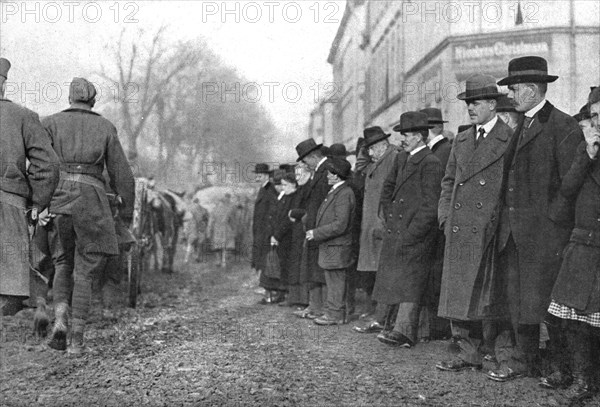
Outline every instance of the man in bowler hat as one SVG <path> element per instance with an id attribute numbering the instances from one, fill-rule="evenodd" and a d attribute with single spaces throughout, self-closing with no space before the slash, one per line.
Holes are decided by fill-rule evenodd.
<path id="1" fill-rule="evenodd" d="M 442 183 L 442 189 L 438 210 L 439 223 L 446 236 L 445 254 L 439 302 L 439 316 L 451 320 L 452 337 L 459 350 L 456 359 L 440 362 L 435 366 L 441 370 L 454 372 L 466 369 L 481 369 L 483 360 L 480 346 L 486 330 L 482 330 L 482 318 L 506 318 L 506 314 L 492 315 L 495 310 L 490 310 L 494 305 L 481 300 L 482 285 L 484 270 L 481 266 L 486 254 L 495 255 L 492 251 L 496 212 L 501 191 L 505 152 L 513 132 L 497 115 L 498 100 L 504 96 L 499 92 L 494 78 L 488 75 L 476 74 L 466 80 L 466 90 L 456 97 L 466 103 L 472 125 L 456 136 Z"/>
<path id="2" fill-rule="evenodd" d="M 298 209 L 304 209 L 306 213 L 305 221 L 305 227 L 307 231 L 316 227 L 318 209 L 325 198 L 330 188 L 327 178 L 327 170 L 324 165 L 327 159 L 322 150 L 322 144 L 318 144 L 311 138 L 300 143 L 295 147 L 298 155 L 297 161 L 306 164 L 313 173 L 307 187 L 304 207 Z M 302 267 L 301 273 L 303 282 L 309 285 L 309 304 L 307 308 L 294 313 L 297 317 L 314 319 L 323 315 L 323 306 L 326 295 L 325 276 L 318 260 L 319 254 L 319 244 L 313 241 L 308 241 L 304 249 L 306 262 Z"/>
<path id="3" fill-rule="evenodd" d="M 52 147 L 47 133 L 41 124 L 37 114 L 30 110 L 19 106 L 4 98 L 5 84 L 11 64 L 6 58 L 0 58 L 0 226 L 0 249 L 8 248 L 0 258 L 0 302 L 4 305 L 0 311 L 5 315 L 14 314 L 22 308 L 22 301 L 30 295 L 29 266 L 29 238 L 27 224 L 28 220 L 32 224 L 37 221 L 37 215 L 48 207 L 59 178 L 58 158 Z M 31 164 L 27 168 L 27 159 Z M 31 211 L 26 210 L 31 204 Z"/>
<path id="4" fill-rule="evenodd" d="M 426 145 L 429 126 L 426 114 L 421 112 L 408 112 L 401 115 L 399 124 L 394 127 L 394 131 L 400 132 L 403 152 L 398 155 L 394 166 L 386 178 L 383 186 L 381 198 L 381 210 L 385 220 L 385 228 L 378 272 L 373 295 L 374 299 L 383 304 L 398 305 L 397 317 L 392 331 L 383 330 L 377 338 L 386 344 L 408 348 L 416 345 L 421 302 L 427 286 L 433 253 L 431 244 L 437 233 L 437 209 L 440 192 L 440 180 L 443 176 L 440 162 Z"/>
<path id="5" fill-rule="evenodd" d="M 497 83 L 502 86 L 507 85 L 515 109 L 522 115 L 505 155 L 504 166 L 504 182 L 502 194 L 498 240 L 499 262 L 506 274 L 508 304 L 515 341 L 515 345 L 507 362 L 502 364 L 499 369 L 488 372 L 488 378 L 502 382 L 533 372 L 539 346 L 540 323 L 544 321 L 550 301 L 550 296 L 561 261 L 561 256 L 574 223 L 574 204 L 559 193 L 561 183 L 570 167 L 578 145 L 585 139 L 575 119 L 554 107 L 546 98 L 547 86 L 559 77 L 548 74 L 547 60 L 537 56 L 528 56 L 510 60 L 508 68 L 508 76 Z M 550 338 L 549 347 L 552 354 L 559 357 L 556 347 L 561 336 L 560 331 L 552 320 L 547 320 Z"/>

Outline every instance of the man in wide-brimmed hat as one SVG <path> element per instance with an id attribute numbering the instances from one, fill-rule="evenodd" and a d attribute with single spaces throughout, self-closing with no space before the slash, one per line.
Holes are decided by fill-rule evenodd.
<path id="1" fill-rule="evenodd" d="M 305 207 L 301 209 L 306 211 L 305 224 L 306 230 L 315 229 L 317 213 L 330 188 L 327 179 L 327 171 L 324 165 L 327 159 L 322 150 L 322 144 L 317 144 L 314 139 L 310 138 L 295 146 L 298 156 L 297 160 L 306 164 L 313 173 L 307 187 Z M 295 313 L 297 317 L 314 319 L 323 315 L 325 280 L 323 269 L 319 266 L 318 259 L 319 245 L 313 241 L 309 241 L 304 247 L 306 262 L 302 267 L 301 276 L 302 282 L 309 285 L 309 306 L 305 309 Z"/>
<path id="2" fill-rule="evenodd" d="M 378 308 L 376 303 L 371 298 L 376 279 L 383 239 L 384 221 L 379 215 L 380 199 L 384 181 L 394 165 L 398 149 L 389 142 L 390 134 L 384 132 L 378 125 L 364 129 L 363 133 L 364 139 L 361 150 L 358 154 L 357 167 L 367 160 L 367 165 L 364 169 L 365 179 L 362 212 L 359 255 L 357 268 L 367 295 L 367 309 L 363 310 L 362 317 L 366 319 L 364 326 L 355 326 L 355 330 L 360 333 L 367 333 L 380 332 L 383 328 L 386 305 L 382 303 Z"/>
<path id="3" fill-rule="evenodd" d="M 27 219 L 33 224 L 37 219 L 37 214 L 47 208 L 59 179 L 58 158 L 51 145 L 46 132 L 40 123 L 38 115 L 30 110 L 19 106 L 4 98 L 5 84 L 11 64 L 6 58 L 0 58 L 0 140 L 1 146 L 0 153 L 0 245 L 2 252 L 0 256 L 0 312 L 5 315 L 11 315 L 19 311 L 23 306 L 22 302 L 30 295 L 29 266 L 29 239 L 27 225 Z M 28 205 L 32 205 L 27 218 L 26 214 Z M 26 160 L 31 163 L 27 168 Z"/>
<path id="4" fill-rule="evenodd" d="M 445 231 L 446 241 L 438 311 L 439 316 L 451 320 L 451 328 L 454 342 L 459 350 L 456 358 L 439 362 L 436 367 L 441 370 L 455 372 L 467 369 L 480 369 L 482 365 L 481 338 L 474 333 L 482 331 L 482 319 L 507 318 L 505 311 L 498 316 L 496 309 L 490 310 L 495 304 L 481 301 L 485 271 L 481 266 L 487 256 L 492 255 L 495 211 L 499 201 L 502 185 L 502 176 L 504 168 L 504 155 L 513 132 L 497 115 L 498 100 L 504 96 L 498 90 L 495 79 L 488 75 L 476 74 L 467 78 L 465 91 L 458 95 L 458 99 L 465 102 L 472 125 L 456 136 L 442 182 L 442 189 L 438 210 L 439 227 Z M 485 307 L 486 315 L 480 310 Z"/>
<path id="5" fill-rule="evenodd" d="M 523 114 L 506 153 L 498 239 L 499 261 L 508 281 L 508 291 L 507 296 L 516 345 L 507 361 L 496 371 L 489 371 L 488 378 L 498 381 L 506 381 L 534 371 L 539 345 L 539 326 L 546 316 L 551 292 L 560 264 L 561 254 L 568 240 L 573 224 L 573 202 L 566 199 L 559 193 L 561 183 L 572 162 L 577 147 L 585 138 L 575 119 L 554 107 L 546 98 L 547 84 L 555 81 L 558 76 L 548 75 L 547 60 L 538 56 L 528 56 L 510 60 L 508 68 L 508 76 L 500 81 L 498 85 L 507 85 L 516 111 Z M 549 320 L 550 349 L 555 349 L 553 343 L 561 334 Z"/>
<path id="6" fill-rule="evenodd" d="M 389 172 L 384 182 L 381 197 L 381 211 L 385 221 L 382 246 L 373 297 L 377 301 L 386 305 L 398 305 L 398 311 L 393 330 L 385 330 L 379 334 L 378 339 L 386 344 L 409 348 L 417 343 L 417 333 L 422 299 L 427 286 L 433 253 L 431 244 L 437 234 L 437 208 L 440 191 L 440 181 L 443 172 L 440 162 L 426 145 L 429 130 L 432 126 L 428 122 L 426 113 L 419 112 L 408 112 L 401 115 L 399 124 L 394 127 L 394 131 L 400 132 L 403 152 L 397 155 L 394 167 Z"/>
<path id="7" fill-rule="evenodd" d="M 57 350 L 65 350 L 67 329 L 71 332 L 72 340 L 68 350 L 76 354 L 84 351 L 84 330 L 89 311 L 93 275 L 104 269 L 109 256 L 119 254 L 114 221 L 106 196 L 103 173 L 105 169 L 109 176 L 111 189 L 116 193 L 123 204 L 119 212 L 126 225 L 130 225 L 133 213 L 135 187 L 133 175 L 113 124 L 92 110 L 96 100 L 96 89 L 92 83 L 83 78 L 74 78 L 69 87 L 69 108 L 45 118 L 42 122 L 49 134 L 52 144 L 60 159 L 60 182 L 51 201 L 51 209 L 54 216 L 49 225 L 48 238 L 56 271 L 53 285 L 55 320 L 49 345 Z M 72 318 L 67 325 L 67 313 L 69 301 L 72 309 Z"/>

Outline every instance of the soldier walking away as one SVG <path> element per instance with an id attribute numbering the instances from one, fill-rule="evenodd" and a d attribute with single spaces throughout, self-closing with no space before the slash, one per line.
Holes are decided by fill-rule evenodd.
<path id="1" fill-rule="evenodd" d="M 133 175 L 118 138 L 116 129 L 109 121 L 91 110 L 95 104 L 96 88 L 84 78 L 74 78 L 70 86 L 69 97 L 70 108 L 46 118 L 43 123 L 50 135 L 53 146 L 60 159 L 60 181 L 51 202 L 52 215 L 54 219 L 50 220 L 48 237 L 55 267 L 54 294 L 55 321 L 49 341 L 49 346 L 60 351 L 67 348 L 67 333 L 70 328 L 72 340 L 68 352 L 78 354 L 85 352 L 84 339 L 84 329 L 90 305 L 92 276 L 103 269 L 109 255 L 119 254 L 115 228 L 104 185 L 103 170 L 107 170 L 110 187 L 122 202 L 121 216 L 127 226 L 131 223 L 135 191 Z M 67 321 L 68 305 L 70 298 L 72 305 L 72 320 Z"/>
<path id="2" fill-rule="evenodd" d="M 39 214 L 47 208 L 58 181 L 58 158 L 53 150 L 47 133 L 42 126 L 36 113 L 19 106 L 4 98 L 5 83 L 11 64 L 7 59 L 0 58 L 0 242 L 2 253 L 0 257 L 0 300 L 3 315 L 13 315 L 23 307 L 22 301 L 30 295 L 29 266 L 29 247 L 28 222 L 35 223 Z M 31 209 L 26 217 L 26 206 L 31 203 Z M 26 160 L 31 164 L 26 169 Z"/>

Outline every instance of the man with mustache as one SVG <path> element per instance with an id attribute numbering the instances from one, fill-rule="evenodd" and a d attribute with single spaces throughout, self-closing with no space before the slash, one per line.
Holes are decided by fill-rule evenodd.
<path id="1" fill-rule="evenodd" d="M 498 239 L 499 261 L 507 280 L 507 296 L 515 343 L 509 358 L 499 369 L 488 373 L 488 378 L 502 382 L 527 374 L 536 374 L 534 362 L 538 357 L 540 324 L 546 319 L 550 336 L 549 349 L 559 363 L 561 352 L 557 351 L 557 339 L 562 336 L 557 323 L 550 318 L 546 318 L 551 293 L 561 262 L 561 256 L 574 224 L 574 203 L 560 194 L 561 183 L 570 167 L 578 145 L 585 139 L 575 119 L 554 107 L 546 98 L 547 84 L 555 81 L 559 77 L 548 74 L 547 60 L 533 55 L 511 60 L 508 67 L 508 76 L 497 83 L 502 86 L 507 85 L 516 111 L 523 114 L 506 153 Z"/>
<path id="2" fill-rule="evenodd" d="M 494 78 L 488 75 L 476 74 L 467 79 L 465 92 L 458 95 L 458 99 L 465 101 L 472 126 L 457 135 L 454 141 L 442 185 L 442 191 L 438 209 L 439 225 L 445 231 L 446 241 L 438 316 L 450 319 L 453 338 L 459 350 L 457 359 L 439 362 L 436 367 L 441 370 L 455 372 L 466 369 L 481 369 L 482 357 L 480 350 L 482 331 L 481 319 L 495 317 L 498 312 L 489 302 L 482 300 L 486 270 L 480 266 L 494 244 L 493 236 L 496 229 L 497 207 L 501 191 L 505 152 L 513 130 L 499 118 L 496 111 L 499 99 L 505 95 L 499 93 Z M 487 270 L 488 277 L 493 270 Z"/>

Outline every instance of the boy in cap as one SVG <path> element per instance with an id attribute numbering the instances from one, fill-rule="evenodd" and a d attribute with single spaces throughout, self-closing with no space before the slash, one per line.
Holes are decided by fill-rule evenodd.
<path id="1" fill-rule="evenodd" d="M 352 264 L 354 260 L 352 250 L 353 234 L 352 236 L 355 205 L 355 196 L 353 190 L 346 182 L 351 174 L 351 165 L 344 159 L 337 157 L 324 162 L 328 172 L 327 179 L 331 188 L 317 211 L 315 228 L 306 231 L 306 239 L 310 242 L 318 243 L 318 264 L 324 271 L 327 288 L 327 295 L 324 315 L 315 319 L 315 323 L 319 325 L 336 325 L 345 323 L 345 307 L 347 270 Z"/>
<path id="2" fill-rule="evenodd" d="M 37 114 L 25 108 L 19 106 L 4 98 L 5 85 L 10 67 L 10 62 L 4 58 L 0 58 L 0 226 L 0 247 L 8 248 L 0 258 L 0 300 L 4 305 L 0 312 L 6 315 L 17 313 L 22 307 L 22 301 L 30 295 L 29 268 L 29 238 L 27 225 L 28 221 L 33 225 L 37 220 L 37 215 L 48 207 L 59 178 L 58 158 L 52 147 L 46 131 L 41 124 Z M 26 209 L 30 204 L 31 208 L 26 217 Z M 27 168 L 26 159 L 31 163 Z"/>

